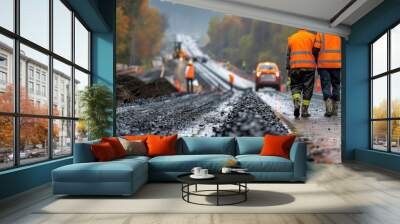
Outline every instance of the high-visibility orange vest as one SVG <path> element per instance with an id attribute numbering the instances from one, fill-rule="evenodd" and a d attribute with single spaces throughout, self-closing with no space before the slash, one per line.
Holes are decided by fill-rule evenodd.
<path id="1" fill-rule="evenodd" d="M 342 67 L 341 60 L 342 57 L 341 52 L 341 39 L 339 36 L 331 34 L 323 33 L 317 33 L 316 38 L 314 45 L 315 48 L 319 48 L 320 49 L 318 57 L 318 65 L 317 63 L 318 68 L 340 68 Z"/>
<path id="2" fill-rule="evenodd" d="M 315 59 L 313 55 L 312 51 L 314 44 L 315 39 L 315 35 L 305 30 L 300 30 L 288 37 L 288 47 L 290 51 L 290 69 L 301 68 L 315 68 L 316 66 Z"/>
<path id="3" fill-rule="evenodd" d="M 235 77 L 234 76 L 231 72 L 229 75 L 229 83 L 231 84 L 235 83 L 234 82 Z"/>
<path id="4" fill-rule="evenodd" d="M 186 67 L 185 78 L 188 79 L 194 79 L 195 74 L 195 70 L 193 65 L 189 65 Z"/>

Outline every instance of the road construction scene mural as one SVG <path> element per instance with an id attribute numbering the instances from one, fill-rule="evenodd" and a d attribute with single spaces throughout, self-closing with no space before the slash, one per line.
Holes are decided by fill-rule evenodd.
<path id="1" fill-rule="evenodd" d="M 119 0 L 117 4 L 117 93 L 117 135 L 158 134 L 179 134 L 179 136 L 255 136 L 296 134 L 299 140 L 307 143 L 309 160 L 321 163 L 341 163 L 340 149 L 341 137 L 340 96 L 341 40 L 338 36 L 274 24 L 233 15 L 227 15 L 204 9 L 191 7 L 158 0 Z"/>

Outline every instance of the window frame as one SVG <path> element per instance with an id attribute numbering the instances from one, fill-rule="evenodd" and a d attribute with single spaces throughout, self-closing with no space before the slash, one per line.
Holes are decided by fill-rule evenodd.
<path id="1" fill-rule="evenodd" d="M 72 8 L 65 0 L 58 0 L 63 4 L 71 11 L 71 16 L 70 20 L 72 29 L 70 34 L 71 36 L 71 58 L 68 59 L 54 52 L 53 37 L 53 24 L 54 19 L 53 14 L 53 0 L 49 0 L 49 45 L 48 49 L 20 35 L 20 0 L 13 0 L 14 19 L 14 30 L 12 31 L 0 26 L 0 35 L 13 39 L 13 60 L 12 67 L 14 83 L 14 87 L 13 112 L 0 112 L 0 116 L 9 116 L 13 118 L 13 166 L 0 168 L 0 172 L 21 167 L 45 162 L 50 160 L 68 157 L 73 155 L 75 139 L 75 128 L 76 122 L 80 118 L 75 116 L 75 108 L 71 107 L 71 116 L 59 116 L 53 115 L 53 58 L 71 67 L 71 91 L 73 95 L 72 99 L 72 106 L 75 102 L 75 90 L 74 86 L 75 78 L 75 68 L 89 76 L 89 81 L 88 86 L 92 85 L 91 53 L 92 47 L 91 39 L 92 37 L 92 31 L 81 17 Z M 48 134 L 47 139 L 48 143 L 53 143 L 53 121 L 60 120 L 70 121 L 72 126 L 71 141 L 71 153 L 68 155 L 58 156 L 54 158 L 54 150 L 53 144 L 48 144 L 47 148 L 48 152 L 48 157 L 40 161 L 31 163 L 21 164 L 20 157 L 20 119 L 25 117 L 30 118 L 43 118 L 47 119 L 48 125 Z M 45 115 L 21 113 L 20 108 L 20 65 L 21 63 L 20 48 L 21 43 L 22 44 L 48 56 L 49 61 L 48 66 L 48 82 L 46 88 L 48 99 L 48 113 Z M 81 23 L 88 32 L 89 36 L 88 45 L 88 70 L 75 63 L 75 28 L 74 21 L 75 17 Z M 36 84 L 36 70 L 33 70 L 34 77 L 32 81 Z M 27 81 L 30 80 L 30 73 L 26 74 Z M 41 78 L 38 82 L 41 83 Z"/>
<path id="2" fill-rule="evenodd" d="M 369 48 L 369 112 L 369 150 L 384 152 L 394 154 L 400 154 L 400 152 L 396 152 L 392 151 L 392 125 L 391 125 L 393 121 L 400 121 L 400 117 L 392 117 L 392 110 L 391 106 L 392 102 L 391 95 L 392 88 L 391 83 L 392 76 L 397 74 L 400 70 L 400 66 L 396 68 L 391 68 L 391 56 L 392 51 L 391 44 L 391 36 L 392 29 L 400 25 L 400 21 L 397 21 L 380 34 L 368 44 Z M 387 113 L 386 118 L 373 118 L 373 92 L 374 88 L 373 85 L 373 81 L 382 77 L 386 77 L 387 95 L 387 103 L 386 107 Z M 387 64 L 387 68 L 385 72 L 379 74 L 373 75 L 373 44 L 385 35 L 387 35 Z M 377 121 L 386 121 L 387 129 L 386 150 L 381 150 L 374 148 L 373 123 Z"/>

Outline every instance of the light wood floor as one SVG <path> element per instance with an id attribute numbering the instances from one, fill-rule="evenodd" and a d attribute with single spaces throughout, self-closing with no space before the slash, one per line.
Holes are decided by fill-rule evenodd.
<path id="1" fill-rule="evenodd" d="M 279 223 L 302 223 L 306 224 L 321 223 L 338 223 L 342 224 L 351 223 L 359 223 L 400 224 L 400 175 L 359 164 L 352 163 L 344 165 L 323 165 L 309 164 L 309 178 L 308 182 L 316 183 L 335 193 L 350 203 L 353 201 L 361 201 L 368 205 L 363 208 L 361 213 L 353 214 L 150 214 L 39 214 L 33 213 L 37 208 L 55 199 L 51 194 L 50 187 L 47 185 L 0 202 L 0 223 L 26 223 L 30 224 L 71 223 L 79 223 L 90 224 L 94 223 L 115 224 L 200 224 L 218 224 L 222 223 L 235 224 L 241 224 L 266 223 L 270 224 Z"/>

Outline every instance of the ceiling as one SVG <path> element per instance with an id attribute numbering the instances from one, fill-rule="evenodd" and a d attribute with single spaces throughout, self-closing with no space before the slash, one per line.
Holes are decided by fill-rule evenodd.
<path id="1" fill-rule="evenodd" d="M 300 28 L 307 28 L 316 31 L 334 33 L 346 37 L 351 33 L 350 26 L 378 5 L 384 0 L 163 0 L 171 2 L 220 12 L 225 14 L 234 15 L 295 27 Z"/>

